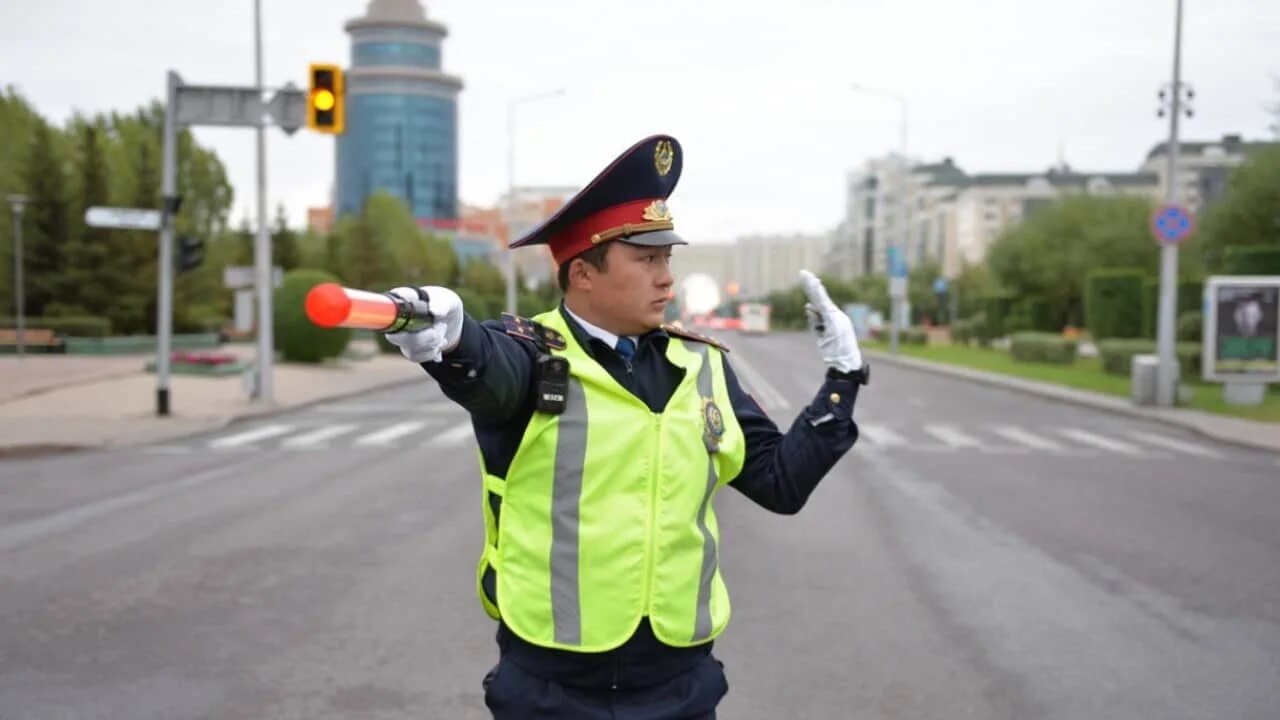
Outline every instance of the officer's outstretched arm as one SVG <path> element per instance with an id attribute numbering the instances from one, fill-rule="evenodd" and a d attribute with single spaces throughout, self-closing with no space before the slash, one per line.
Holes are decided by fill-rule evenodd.
<path id="1" fill-rule="evenodd" d="M 459 404 L 480 420 L 493 423 L 507 421 L 527 402 L 531 388 L 530 379 L 534 360 L 532 348 L 497 329 L 484 326 L 466 314 L 460 296 L 445 287 L 428 286 L 421 288 L 397 288 L 391 292 L 406 298 L 418 299 L 420 291 L 426 294 L 435 322 L 429 327 L 410 332 L 387 334 L 388 341 L 398 346 L 405 357 L 420 364 L 440 385 L 445 395 Z"/>
<path id="2" fill-rule="evenodd" d="M 733 409 L 745 436 L 746 456 L 743 469 L 732 485 L 762 507 L 778 513 L 791 514 L 799 511 L 819 482 L 854 444 L 858 433 L 852 415 L 854 402 L 867 373 L 849 318 L 835 307 L 819 280 L 811 273 L 802 270 L 801 281 L 809 301 L 808 307 L 819 335 L 819 349 L 828 368 L 827 377 L 813 400 L 799 415 L 784 435 L 760 406 L 743 391 L 726 360 L 726 376 Z"/>

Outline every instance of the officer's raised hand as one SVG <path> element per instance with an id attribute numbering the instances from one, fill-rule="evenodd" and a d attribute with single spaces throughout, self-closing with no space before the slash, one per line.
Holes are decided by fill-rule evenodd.
<path id="1" fill-rule="evenodd" d="M 814 324 L 819 333 L 818 345 L 824 361 L 828 367 L 842 373 L 852 373 L 862 368 L 864 363 L 853 326 L 850 318 L 833 303 L 820 279 L 808 270 L 800 270 L 801 285 L 807 297 L 806 311 L 815 319 Z"/>
<path id="2" fill-rule="evenodd" d="M 443 354 L 456 348 L 460 340 L 465 316 L 462 300 L 453 290 L 439 286 L 425 286 L 420 288 L 400 287 L 393 289 L 390 293 L 409 301 L 422 300 L 424 293 L 434 321 L 432 325 L 418 330 L 390 333 L 385 336 L 387 340 L 398 347 L 406 358 L 417 363 L 431 362 L 436 363 L 441 362 Z"/>

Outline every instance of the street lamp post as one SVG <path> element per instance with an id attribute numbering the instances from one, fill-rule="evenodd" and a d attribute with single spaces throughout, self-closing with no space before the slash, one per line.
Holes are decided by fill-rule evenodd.
<path id="1" fill-rule="evenodd" d="M 258 118 L 256 133 L 256 174 L 258 227 L 254 245 L 254 270 L 258 309 L 257 326 L 257 373 L 256 398 L 258 402 L 270 405 L 273 401 L 273 373 L 274 355 L 272 294 L 273 290 L 272 254 L 271 241 L 267 226 L 265 122 L 265 116 Z M 255 85 L 260 97 L 263 91 L 263 77 L 261 15 L 261 0 L 255 0 L 254 10 L 255 64 Z"/>
<path id="2" fill-rule="evenodd" d="M 1160 406 L 1174 405 L 1178 380 L 1178 367 L 1175 351 L 1176 290 L 1178 270 L 1178 246 L 1173 243 L 1163 243 L 1160 257 L 1160 276 L 1157 330 L 1157 346 L 1159 362 L 1157 372 L 1156 404 Z M 1167 147 L 1168 154 L 1166 204 L 1176 203 L 1178 199 L 1178 134 L 1184 88 L 1181 79 L 1181 56 L 1182 0 L 1176 0 L 1173 75 L 1169 101 L 1170 131 Z"/>
<path id="3" fill-rule="evenodd" d="M 891 311 L 890 326 L 890 352 L 897 355 L 899 348 L 899 328 L 904 322 L 905 279 L 894 283 L 895 263 L 891 261 L 895 259 L 904 263 L 906 250 L 909 239 L 913 212 L 908 139 L 909 104 L 905 97 L 892 91 L 852 83 L 851 87 L 854 91 L 889 99 L 899 103 L 901 112 L 900 119 L 900 150 L 902 158 L 901 175 L 902 180 L 901 189 L 903 194 L 900 216 L 901 225 L 900 232 L 893 237 L 891 246 L 895 251 L 887 254 L 890 261 L 889 266 Z"/>
<path id="4" fill-rule="evenodd" d="M 23 255 L 22 219 L 25 206 L 29 201 L 28 197 L 21 195 L 9 195 L 8 200 L 12 211 L 14 228 L 14 246 L 13 250 L 15 283 L 14 287 L 15 297 L 15 303 L 14 308 L 17 352 L 20 357 L 25 355 L 25 304 Z"/>
<path id="5" fill-rule="evenodd" d="M 515 133 L 516 111 L 520 105 L 562 96 L 565 90 L 563 88 L 509 100 L 507 120 L 508 142 L 507 167 L 508 177 L 508 188 L 506 208 L 506 239 L 507 247 L 505 252 L 506 308 L 507 312 L 516 314 L 516 270 L 513 252 L 509 245 L 513 240 L 511 229 L 515 218 L 516 206 L 514 170 L 515 164 Z"/>

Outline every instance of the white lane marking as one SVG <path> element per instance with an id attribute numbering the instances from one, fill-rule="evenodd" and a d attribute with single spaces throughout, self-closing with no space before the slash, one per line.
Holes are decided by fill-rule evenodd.
<path id="1" fill-rule="evenodd" d="M 1008 426 L 999 426 L 992 429 L 996 434 L 1015 442 L 1036 449 L 1057 452 L 1064 450 L 1060 444 L 1016 427 Z"/>
<path id="2" fill-rule="evenodd" d="M 327 441 L 341 435 L 355 430 L 358 426 L 354 424 L 341 424 L 324 426 L 310 432 L 289 438 L 282 443 L 283 448 L 292 450 L 307 449 L 322 449 L 327 447 Z"/>
<path id="3" fill-rule="evenodd" d="M 857 423 L 860 434 L 874 445 L 888 447 L 906 446 L 907 442 L 902 436 L 886 426 L 868 423 Z"/>
<path id="4" fill-rule="evenodd" d="M 923 429 L 952 448 L 974 448 L 981 447 L 981 442 L 975 438 L 950 425 L 926 424 Z"/>
<path id="5" fill-rule="evenodd" d="M 1131 456 L 1138 456 L 1143 455 L 1142 450 L 1131 444 L 1075 428 L 1062 428 L 1058 431 L 1063 435 L 1077 441 L 1097 448 Z"/>
<path id="6" fill-rule="evenodd" d="M 361 447 L 380 446 L 388 446 L 396 440 L 419 430 L 428 424 L 424 421 L 408 421 L 394 424 L 381 430 L 364 436 L 357 440 L 354 444 Z"/>
<path id="7" fill-rule="evenodd" d="M 438 402 L 419 405 L 407 404 L 384 404 L 356 403 L 327 406 L 320 406 L 312 408 L 312 412 L 323 414 L 434 414 L 455 411 L 462 412 L 462 408 L 451 402 Z"/>
<path id="8" fill-rule="evenodd" d="M 474 437 L 473 429 L 469 422 L 464 424 L 460 424 L 441 433 L 432 438 L 424 444 L 430 446 L 451 446 L 460 444 Z"/>
<path id="9" fill-rule="evenodd" d="M 176 494 L 222 476 L 232 474 L 255 463 L 263 455 L 257 455 L 250 459 L 222 465 L 169 482 L 141 488 L 109 498 L 58 511 L 36 519 L 0 527 L 0 552 L 10 551 L 50 535 L 70 530 L 89 521 L 129 508 Z"/>
<path id="10" fill-rule="evenodd" d="M 784 410 L 790 408 L 790 404 L 779 390 L 772 385 L 752 366 L 739 356 L 733 358 L 729 363 L 746 382 L 753 394 L 770 410 Z"/>
<path id="11" fill-rule="evenodd" d="M 1131 430 L 1125 432 L 1129 436 L 1144 442 L 1181 453 L 1204 458 L 1220 459 L 1223 455 L 1205 446 L 1179 439 L 1142 431 Z"/>
<path id="12" fill-rule="evenodd" d="M 162 445 L 156 446 L 147 446 L 142 448 L 141 453 L 149 455 L 171 455 L 186 454 L 191 452 L 191 448 L 186 446 Z"/>
<path id="13" fill-rule="evenodd" d="M 293 430 L 294 425 L 280 424 L 264 426 L 244 432 L 222 437 L 210 442 L 208 446 L 212 449 L 225 449 L 241 447 L 262 440 L 285 434 Z"/>

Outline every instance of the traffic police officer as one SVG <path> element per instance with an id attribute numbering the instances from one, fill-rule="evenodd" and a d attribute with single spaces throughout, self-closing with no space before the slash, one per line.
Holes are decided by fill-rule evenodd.
<path id="1" fill-rule="evenodd" d="M 710 648 L 730 620 L 729 595 L 719 567 L 719 532 L 712 499 L 727 485 L 777 514 L 799 512 L 818 482 L 856 441 L 852 405 L 867 374 L 849 318 L 834 306 L 816 276 L 801 271 L 827 375 L 816 397 L 784 434 L 740 385 L 724 348 L 718 342 L 661 323 L 672 286 L 671 245 L 682 245 L 666 202 L 680 177 L 683 151 L 674 137 L 654 135 L 628 149 L 550 219 L 511 247 L 546 243 L 558 263 L 562 305 L 531 319 L 513 317 L 480 323 L 465 314 L 459 295 L 443 287 L 398 288 L 392 292 L 409 299 L 426 299 L 436 321 L 426 329 L 388 335 L 406 357 L 421 364 L 450 398 L 469 411 L 480 449 L 485 542 L 476 578 L 481 605 L 498 624 L 499 663 L 484 680 L 485 700 L 496 720 L 544 718 L 636 720 L 711 719 L 728 683 Z"/>

